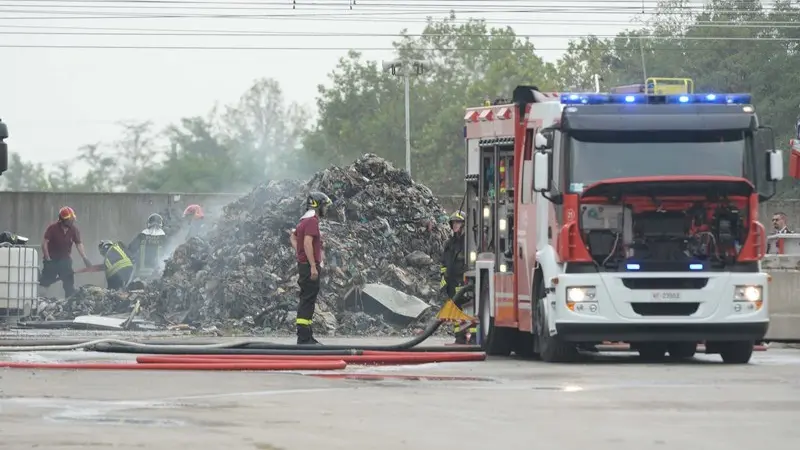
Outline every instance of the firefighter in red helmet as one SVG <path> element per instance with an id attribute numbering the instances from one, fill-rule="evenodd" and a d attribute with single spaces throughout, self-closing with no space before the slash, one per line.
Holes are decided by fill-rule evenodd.
<path id="1" fill-rule="evenodd" d="M 75 292 L 74 285 L 74 273 L 72 265 L 71 250 L 74 243 L 87 268 L 93 265 L 87 257 L 78 227 L 75 225 L 76 215 L 72 208 L 65 206 L 59 209 L 58 220 L 47 227 L 41 246 L 44 262 L 39 284 L 46 288 L 60 279 L 67 298 Z"/>
<path id="2" fill-rule="evenodd" d="M 185 209 L 183 215 L 184 219 L 187 223 L 188 231 L 186 239 L 187 240 L 200 235 L 205 231 L 204 214 L 202 207 L 196 204 L 191 204 Z"/>

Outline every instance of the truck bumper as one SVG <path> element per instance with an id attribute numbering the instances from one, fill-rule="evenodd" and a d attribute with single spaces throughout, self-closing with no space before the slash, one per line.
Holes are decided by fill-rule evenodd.
<path id="1" fill-rule="evenodd" d="M 548 322 L 550 333 L 565 341 L 593 343 L 607 341 L 641 342 L 722 341 L 762 340 L 766 335 L 769 325 L 768 296 L 768 282 L 766 273 L 719 273 L 708 272 L 686 273 L 654 272 L 646 273 L 612 272 L 590 274 L 560 274 L 556 285 L 548 297 L 550 308 Z M 746 302 L 736 296 L 737 287 L 752 286 L 761 289 L 760 301 Z M 570 289 L 589 289 L 593 294 L 578 302 L 566 292 Z"/>
<path id="2" fill-rule="evenodd" d="M 672 342 L 689 341 L 693 342 L 708 341 L 736 341 L 747 340 L 760 341 L 766 335 L 769 322 L 752 322 L 748 323 L 707 323 L 703 324 L 683 323 L 618 324 L 578 323 L 556 323 L 557 336 L 562 340 L 570 342 L 595 342 L 610 341 L 633 342 Z"/>

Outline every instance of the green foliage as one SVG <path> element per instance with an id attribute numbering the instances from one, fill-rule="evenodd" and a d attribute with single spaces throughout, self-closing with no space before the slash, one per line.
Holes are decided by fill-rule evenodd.
<path id="1" fill-rule="evenodd" d="M 463 170 L 465 154 L 463 139 L 463 117 L 465 107 L 481 104 L 485 98 L 509 97 L 515 86 L 522 84 L 533 84 L 543 89 L 555 88 L 556 69 L 536 56 L 533 44 L 527 40 L 516 36 L 511 28 L 490 28 L 482 21 L 475 20 L 456 25 L 451 19 L 438 22 L 430 21 L 419 37 L 406 34 L 395 45 L 399 59 L 432 61 L 433 67 L 421 75 L 412 77 L 410 89 L 412 175 L 438 193 L 457 193 L 463 190 Z M 405 167 L 404 94 L 403 79 L 382 71 L 377 61 L 364 61 L 358 52 L 350 52 L 330 74 L 330 86 L 319 86 L 318 108 L 320 120 L 305 138 L 305 150 L 316 160 L 325 164 L 351 161 L 363 153 L 376 153 L 390 160 L 400 167 Z"/>
<path id="2" fill-rule="evenodd" d="M 546 63 L 535 54 L 535 46 L 509 28 L 492 28 L 479 19 L 457 24 L 453 17 L 439 21 L 429 20 L 420 36 L 404 32 L 394 45 L 398 59 L 431 61 L 431 69 L 410 78 L 412 175 L 438 193 L 450 194 L 462 192 L 464 159 L 463 118 L 465 107 L 480 105 L 485 99 L 508 98 L 516 85 L 535 85 L 544 90 L 594 90 L 593 75 L 600 74 L 603 88 L 642 82 L 648 76 L 694 78 L 697 91 L 752 92 L 761 122 L 774 127 L 778 147 L 786 149 L 798 115 L 800 75 L 800 6 L 789 0 L 777 0 L 766 10 L 758 0 L 710 0 L 701 12 L 687 0 L 660 1 L 658 14 L 610 39 L 589 36 L 573 41 L 557 64 Z M 159 134 L 149 122 L 122 124 L 123 135 L 117 143 L 87 145 L 81 149 L 81 162 L 89 170 L 78 180 L 70 176 L 72 167 L 65 163 L 49 174 L 39 165 L 26 163 L 13 154 L 9 170 L 2 178 L 7 188 L 20 189 L 166 191 L 198 192 L 243 190 L 271 178 L 302 178 L 329 164 L 346 164 L 366 152 L 379 154 L 401 167 L 405 166 L 404 79 L 383 71 L 380 62 L 368 60 L 353 50 L 339 60 L 326 85 L 317 87 L 316 122 L 310 125 L 308 112 L 284 99 L 279 85 L 272 79 L 260 79 L 233 105 L 203 117 L 188 118 Z M 785 180 L 781 187 L 785 195 L 792 195 L 793 180 Z"/>

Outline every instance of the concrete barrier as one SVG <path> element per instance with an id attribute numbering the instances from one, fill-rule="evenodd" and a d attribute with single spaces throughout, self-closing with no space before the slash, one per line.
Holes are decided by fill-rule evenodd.
<path id="1" fill-rule="evenodd" d="M 767 340 L 788 341 L 800 341 L 800 298 L 797 294 L 800 290 L 800 234 L 771 235 L 768 239 L 770 252 L 762 262 L 762 269 L 771 275 L 771 279 L 768 290 L 768 295 L 770 318 L 770 324 L 767 336 Z"/>
<path id="2" fill-rule="evenodd" d="M 2 210 L 0 217 L 0 231 L 8 230 L 30 238 L 30 245 L 39 246 L 46 227 L 56 219 L 58 211 L 64 205 L 72 206 L 78 217 L 78 224 L 89 257 L 97 264 L 102 260 L 96 245 L 103 239 L 130 241 L 144 228 L 147 217 L 152 213 L 170 209 L 181 211 L 191 203 L 202 204 L 208 215 L 245 194 L 238 193 L 221 194 L 157 194 L 135 193 L 64 193 L 42 192 L 0 192 L 0 203 Z M 99 273 L 76 274 L 76 287 L 86 284 L 105 285 L 104 276 Z M 458 207 L 462 196 L 445 196 L 440 198 L 443 207 L 450 211 Z M 84 266 L 74 249 L 73 258 L 76 269 Z M 49 289 L 59 289 L 52 294 L 61 295 L 59 283 Z"/>

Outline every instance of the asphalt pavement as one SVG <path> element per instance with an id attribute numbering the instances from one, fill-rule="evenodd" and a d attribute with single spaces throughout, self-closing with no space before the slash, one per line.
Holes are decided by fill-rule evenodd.
<path id="1" fill-rule="evenodd" d="M 174 449 L 183 444 L 204 449 L 278 449 L 295 450 L 492 449 L 533 448 L 613 450 L 671 449 L 696 450 L 768 448 L 774 450 L 800 449 L 800 350 L 772 349 L 756 353 L 750 365 L 723 365 L 717 355 L 699 355 L 690 361 L 644 364 L 632 353 L 600 354 L 578 364 L 550 364 L 513 358 L 491 358 L 483 362 L 428 364 L 415 366 L 347 367 L 347 373 L 426 375 L 472 377 L 467 381 L 322 379 L 307 373 L 99 371 L 0 369 L 0 448 L 123 448 Z M 132 356 L 72 351 L 0 354 L 2 360 L 35 361 L 131 361 Z M 366 341 L 362 339 L 339 339 L 337 343 Z"/>

